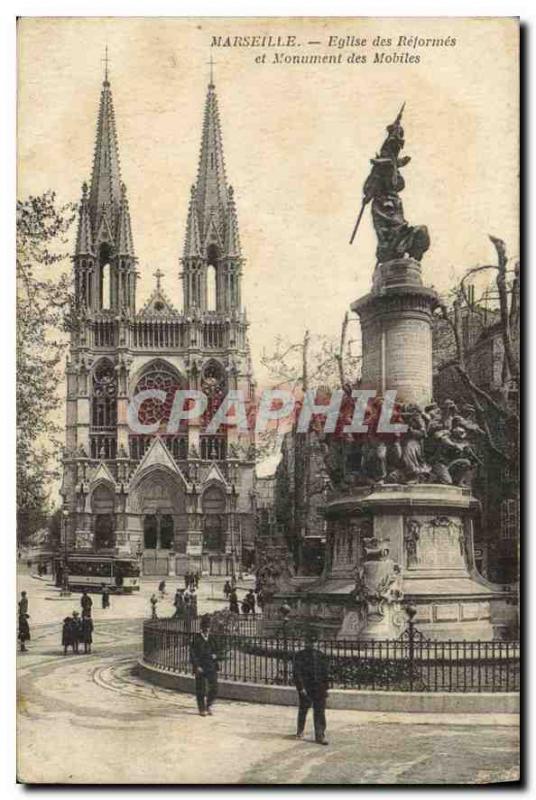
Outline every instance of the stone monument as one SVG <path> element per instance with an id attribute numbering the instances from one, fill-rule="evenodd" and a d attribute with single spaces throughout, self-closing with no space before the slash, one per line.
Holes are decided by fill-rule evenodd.
<path id="1" fill-rule="evenodd" d="M 435 292 L 423 284 L 421 261 L 431 242 L 426 226 L 410 226 L 405 218 L 400 194 L 406 185 L 400 171 L 410 162 L 409 156 L 399 156 L 404 144 L 401 110 L 394 123 L 387 128 L 387 135 L 364 186 L 362 207 L 352 236 L 352 242 L 365 208 L 370 203 L 377 240 L 376 262 L 370 293 L 351 304 L 361 322 L 363 362 L 360 389 L 374 389 L 381 399 L 389 389 L 396 392 L 398 420 L 406 425 L 406 432 L 382 436 L 369 427 L 370 433 L 345 443 L 326 435 L 323 443 L 327 471 L 331 478 L 331 498 L 323 510 L 328 522 L 327 547 L 323 576 L 317 581 L 290 591 L 288 579 L 273 601 L 289 604 L 295 616 L 313 618 L 322 635 L 344 639 L 391 639 L 399 637 L 406 625 L 405 603 L 416 608 L 415 620 L 424 636 L 437 639 L 472 640 L 494 638 L 489 612 L 492 599 L 505 596 L 502 587 L 493 586 L 476 572 L 473 555 L 473 522 L 480 508 L 470 489 L 479 460 L 475 443 L 483 433 L 475 420 L 460 414 L 453 400 L 439 407 L 432 398 L 432 313 L 439 301 Z"/>

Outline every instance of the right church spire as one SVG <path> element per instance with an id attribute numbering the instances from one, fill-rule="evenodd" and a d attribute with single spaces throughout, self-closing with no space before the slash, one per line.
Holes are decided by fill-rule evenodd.
<path id="1" fill-rule="evenodd" d="M 233 189 L 227 183 L 217 99 L 214 82 L 211 74 L 205 104 L 198 171 L 196 183 L 192 186 L 182 263 L 183 267 L 182 277 L 185 311 L 196 308 L 202 311 L 212 310 L 222 312 L 241 309 L 240 283 L 242 259 Z M 213 306 L 207 284 L 213 279 L 215 284 Z"/>

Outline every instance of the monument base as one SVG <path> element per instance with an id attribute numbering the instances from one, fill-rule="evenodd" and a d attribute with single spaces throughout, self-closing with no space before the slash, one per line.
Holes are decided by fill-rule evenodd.
<path id="1" fill-rule="evenodd" d="M 286 602 L 292 608 L 292 616 L 312 619 L 321 636 L 341 639 L 380 640 L 397 638 L 405 629 L 407 621 L 404 606 L 410 605 L 416 608 L 415 624 L 424 636 L 438 640 L 492 640 L 491 602 L 498 599 L 505 600 L 514 594 L 509 588 L 491 584 L 477 573 L 474 561 L 472 520 L 480 505 L 466 488 L 438 484 L 380 484 L 373 487 L 356 488 L 351 494 L 332 501 L 324 510 L 328 523 L 326 564 L 322 578 L 296 592 L 280 592 L 274 598 L 274 604 Z"/>

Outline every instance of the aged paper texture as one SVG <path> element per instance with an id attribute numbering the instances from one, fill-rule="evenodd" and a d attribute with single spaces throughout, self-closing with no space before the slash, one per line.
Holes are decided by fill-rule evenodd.
<path id="1" fill-rule="evenodd" d="M 492 784 L 519 780 L 519 198 L 519 23 L 510 18 L 24 18 L 18 24 L 17 350 L 18 780 L 30 784 Z"/>

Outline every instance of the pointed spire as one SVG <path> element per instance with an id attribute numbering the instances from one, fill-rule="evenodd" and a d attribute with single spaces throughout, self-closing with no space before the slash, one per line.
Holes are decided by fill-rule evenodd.
<path id="1" fill-rule="evenodd" d="M 118 226 L 116 238 L 117 244 L 117 253 L 121 256 L 130 256 L 135 257 L 131 226 L 129 207 L 126 191 L 126 187 L 123 182 L 121 185 L 121 203 L 118 221 Z"/>
<path id="2" fill-rule="evenodd" d="M 225 229 L 225 255 L 228 256 L 240 257 L 241 251 L 235 202 L 234 201 L 234 191 L 232 186 L 228 187 L 228 198 L 227 215 Z"/>
<path id="3" fill-rule="evenodd" d="M 201 257 L 201 244 L 198 219 L 196 204 L 196 186 L 191 186 L 191 195 L 188 214 L 186 234 L 184 249 L 184 257 Z"/>
<path id="4" fill-rule="evenodd" d="M 96 224 L 97 217 L 104 212 L 111 220 L 119 208 L 121 200 L 121 189 L 120 166 L 114 113 L 111 89 L 108 77 L 108 65 L 106 60 L 105 76 L 102 86 L 98 116 L 97 129 L 89 202 L 94 229 Z"/>
<path id="5" fill-rule="evenodd" d="M 88 199 L 88 187 L 84 181 L 82 188 L 82 197 L 79 209 L 79 219 L 76 244 L 76 255 L 93 255 L 93 245 L 91 229 L 91 224 Z"/>
<path id="6" fill-rule="evenodd" d="M 198 172 L 196 188 L 196 201 L 199 217 L 201 238 L 205 237 L 209 221 L 211 217 L 215 220 L 216 225 L 222 225 L 227 201 L 226 180 L 222 141 L 216 93 L 212 79 L 208 87 L 205 106 Z"/>

